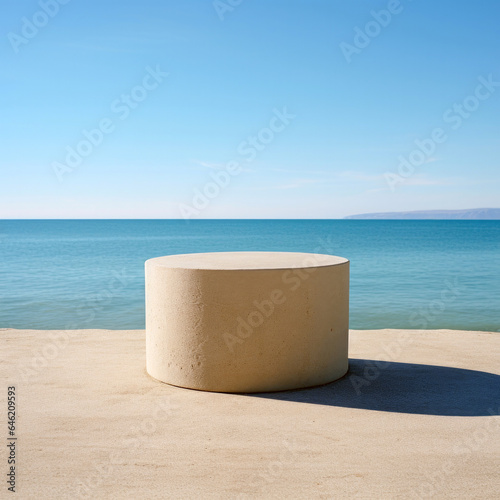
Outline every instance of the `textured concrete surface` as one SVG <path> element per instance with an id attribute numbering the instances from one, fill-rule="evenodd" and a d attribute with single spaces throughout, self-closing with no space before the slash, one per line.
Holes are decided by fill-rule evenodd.
<path id="1" fill-rule="evenodd" d="M 80 498 L 162 498 L 298 498 L 316 499 L 361 498 L 498 498 L 499 485 L 500 390 L 499 333 L 382 330 L 376 331 L 350 331 L 350 371 L 343 379 L 317 388 L 260 395 L 210 393 L 179 388 L 160 383 L 147 375 L 145 368 L 145 331 L 84 330 L 68 332 L 1 330 L 1 405 L 6 414 L 7 387 L 15 385 L 18 398 L 17 441 L 17 498 L 69 499 Z M 8 498 L 7 483 L 2 482 L 0 498 Z M 7 447 L 3 450 L 4 473 L 7 469 Z"/>
<path id="2" fill-rule="evenodd" d="M 348 363 L 349 263 L 347 259 L 328 255 L 285 252 L 223 252 L 199 254 L 175 255 L 151 259 L 146 262 L 146 337 L 147 371 L 154 378 L 177 386 L 219 392 L 256 392 L 308 387 L 336 380 L 346 373 Z"/>

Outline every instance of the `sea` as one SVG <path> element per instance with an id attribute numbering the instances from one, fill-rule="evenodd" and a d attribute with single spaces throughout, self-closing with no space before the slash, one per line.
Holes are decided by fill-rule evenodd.
<path id="1" fill-rule="evenodd" d="M 386 328 L 500 331 L 500 221 L 490 220 L 161 220 L 150 220 L 0 220 L 0 327 L 26 329 L 143 329 L 145 325 L 144 289 L 144 262 L 150 258 L 173 254 L 227 251 L 280 251 L 321 253 L 341 256 L 350 260 L 350 329 L 381 329 Z"/>

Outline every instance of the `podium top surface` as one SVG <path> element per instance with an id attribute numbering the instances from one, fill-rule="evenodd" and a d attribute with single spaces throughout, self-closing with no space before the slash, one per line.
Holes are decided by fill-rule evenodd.
<path id="1" fill-rule="evenodd" d="M 224 252 L 179 254 L 153 258 L 146 261 L 148 266 L 158 266 L 168 268 L 210 270 L 270 270 L 308 268 L 333 266 L 349 263 L 348 259 L 336 256 L 321 254 L 286 252 Z"/>

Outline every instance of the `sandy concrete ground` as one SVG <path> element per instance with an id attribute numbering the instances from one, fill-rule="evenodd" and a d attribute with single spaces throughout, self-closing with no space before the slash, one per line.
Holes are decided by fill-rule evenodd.
<path id="1" fill-rule="evenodd" d="M 394 330 L 352 331 L 350 341 L 350 373 L 340 381 L 312 389 L 261 395 L 241 395 L 199 392 L 170 386 L 153 380 L 145 373 L 145 340 L 143 331 L 109 331 L 85 330 L 69 332 L 29 331 L 3 329 L 1 347 L 2 407 L 7 415 L 7 386 L 17 386 L 17 498 L 201 498 L 498 498 L 500 486 L 500 333 Z M 11 497 L 4 479 L 0 492 L 1 499 Z M 7 450 L 4 446 L 3 470 L 7 472 Z M 4 422 L 4 439 L 9 436 Z"/>

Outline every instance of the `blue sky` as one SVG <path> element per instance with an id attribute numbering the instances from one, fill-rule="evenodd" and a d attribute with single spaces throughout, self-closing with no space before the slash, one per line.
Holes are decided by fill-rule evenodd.
<path id="1" fill-rule="evenodd" d="M 459 5 L 456 1 L 265 0 L 156 0 L 111 2 L 72 0 L 6 1 L 0 23 L 2 141 L 0 199 L 0 218 L 329 218 L 367 212 L 431 209 L 454 209 L 499 206 L 500 50 L 500 2 L 492 0 Z"/>

